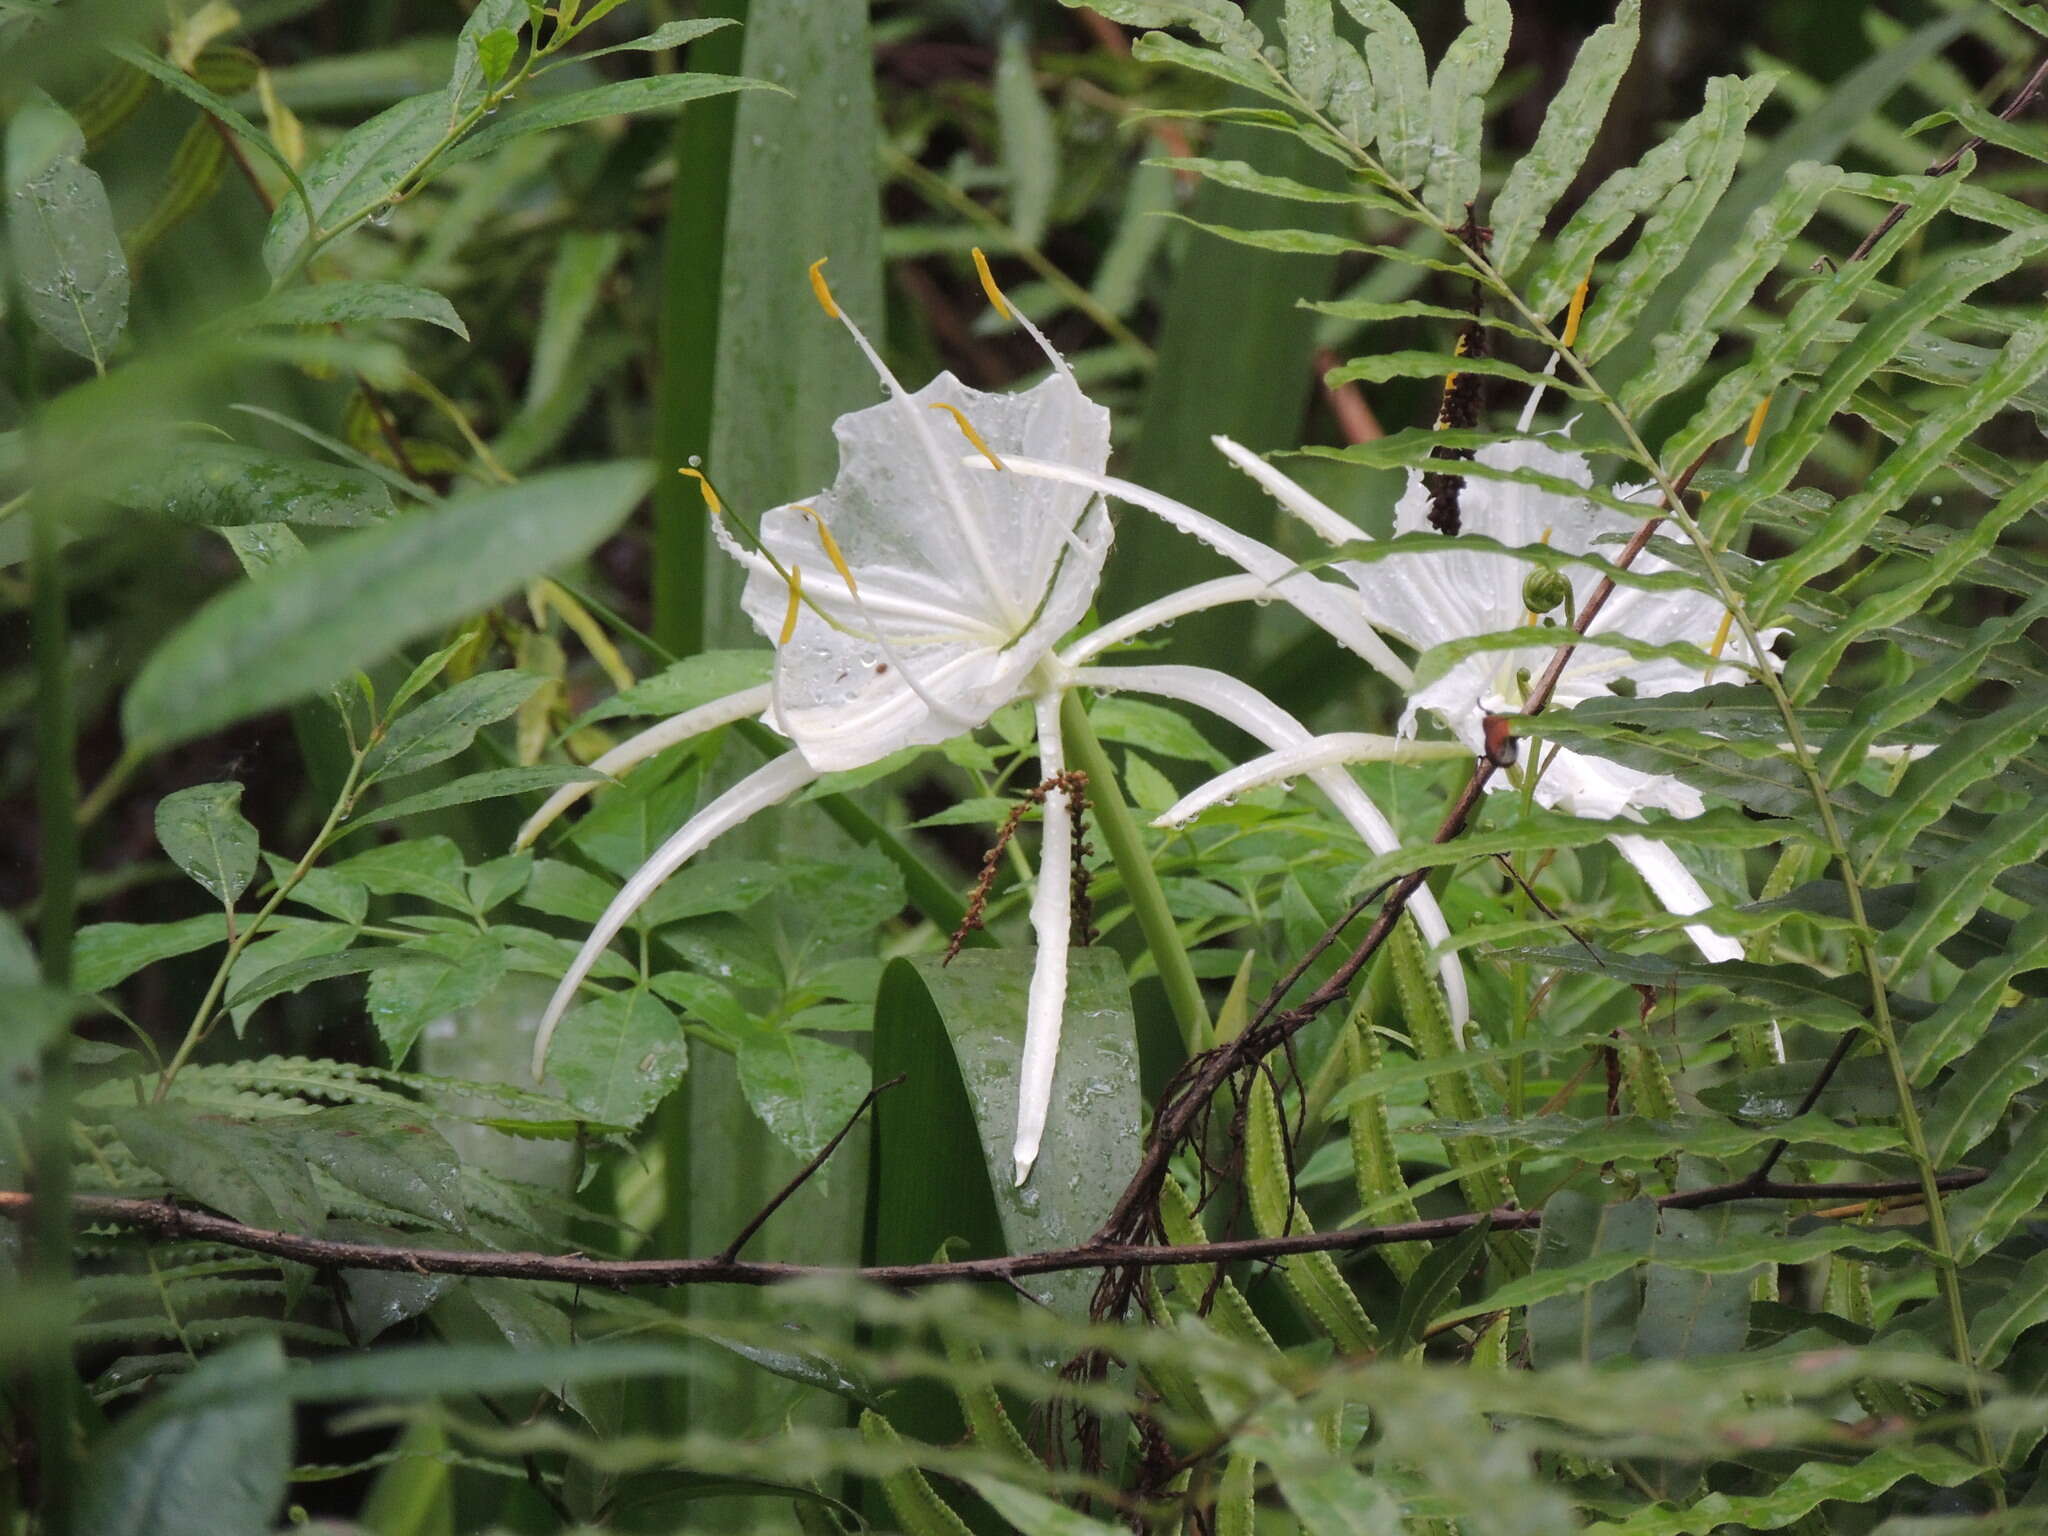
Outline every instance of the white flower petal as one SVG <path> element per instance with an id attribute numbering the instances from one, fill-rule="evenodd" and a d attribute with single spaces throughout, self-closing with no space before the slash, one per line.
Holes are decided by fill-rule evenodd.
<path id="1" fill-rule="evenodd" d="M 1072 920 L 1072 829 L 1070 799 L 1063 788 L 1047 792 L 1043 807 L 1041 852 L 1030 912 L 1036 951 L 1028 995 L 1026 1026 L 1018 1084 L 1018 1120 L 1013 1148 L 1016 1185 L 1024 1185 L 1037 1158 L 1048 1114 L 1066 1003 L 1068 955 Z M 1065 772 L 1058 692 L 1038 695 L 1035 704 L 1041 776 L 1048 779 Z"/>
<path id="2" fill-rule="evenodd" d="M 1315 737 L 1300 745 L 1283 747 L 1223 773 L 1186 795 L 1151 823 L 1156 827 L 1179 827 L 1208 809 L 1255 789 L 1287 781 L 1319 770 L 1357 762 L 1380 761 L 1418 762 L 1470 757 L 1468 749 L 1460 742 L 1421 742 L 1365 733 L 1334 733 Z"/>
<path id="3" fill-rule="evenodd" d="M 1356 599 L 1300 570 L 1287 556 L 1177 501 L 1130 482 L 1060 463 L 1006 456 L 1005 464 L 1012 473 L 1078 485 L 1142 508 L 1195 537 L 1271 585 L 1280 596 L 1398 685 L 1405 687 L 1412 674 L 1359 613 Z"/>
<path id="4" fill-rule="evenodd" d="M 1213 712 L 1273 748 L 1300 746 L 1313 738 L 1300 722 L 1249 685 L 1211 669 L 1174 665 L 1084 668 L 1075 672 L 1072 682 L 1106 691 L 1139 691 L 1188 703 Z M 1392 826 L 1347 771 L 1340 768 L 1320 768 L 1307 775 L 1374 852 L 1390 852 L 1401 843 Z M 1470 1015 L 1470 1001 L 1459 957 L 1453 952 L 1439 957 L 1439 971 L 1444 983 L 1454 1027 L 1461 1043 Z M 1433 946 L 1449 938 L 1448 926 L 1432 893 L 1424 885 L 1416 890 L 1409 905 L 1423 934 Z"/>
<path id="5" fill-rule="evenodd" d="M 1368 539 L 1366 533 L 1268 462 L 1225 436 L 1215 435 L 1210 439 L 1214 446 L 1262 487 L 1284 508 L 1333 545 Z"/>
<path id="6" fill-rule="evenodd" d="M 743 690 L 682 713 L 634 735 L 588 765 L 598 772 L 616 778 L 637 764 L 685 740 L 760 713 L 769 706 L 771 690 L 766 684 Z M 521 827 L 514 843 L 515 851 L 526 847 L 569 806 L 599 786 L 594 780 L 561 785 Z"/>
<path id="7" fill-rule="evenodd" d="M 627 882 L 593 928 L 557 988 L 544 1013 L 535 1044 L 533 1067 L 536 1080 L 543 1075 L 547 1051 L 556 1027 L 573 1002 L 578 989 L 614 937 L 669 876 L 718 837 L 799 790 L 820 776 L 798 753 L 792 751 L 770 761 L 722 793 L 675 832 Z"/>
<path id="8" fill-rule="evenodd" d="M 1673 851 L 1657 841 L 1631 835 L 1613 835 L 1609 840 L 1635 868 L 1665 909 L 1680 917 L 1704 910 L 1712 904 L 1705 891 Z M 1739 960 L 1745 956 L 1741 941 L 1721 934 L 1703 924 L 1687 925 L 1685 932 L 1707 960 L 1717 963 Z"/>
<path id="9" fill-rule="evenodd" d="M 1234 575 L 1200 583 L 1169 594 L 1122 615 L 1086 635 L 1063 652 L 1060 659 L 1065 666 L 1086 665 L 1107 650 L 1186 615 L 1235 602 L 1264 600 L 1273 597 L 1273 586 L 1255 575 Z"/>

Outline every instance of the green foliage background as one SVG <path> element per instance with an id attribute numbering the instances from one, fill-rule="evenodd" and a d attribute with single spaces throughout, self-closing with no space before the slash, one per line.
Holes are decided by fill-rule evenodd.
<path id="1" fill-rule="evenodd" d="M 1091 13 L 1027 0 L 144 4 L 0 0 L 5 235 L 0 387 L 0 1201 L 0 1527 L 19 1532 L 517 1531 L 1600 1532 L 2039 1530 L 2047 1522 L 2048 1302 L 2043 720 L 2044 159 L 2038 104 L 1999 118 L 2048 54 L 2048 18 L 2025 0 L 1731 6 L 1106 0 Z M 875 399 L 872 374 L 807 291 L 814 260 L 903 377 L 1021 387 L 1043 362 L 981 297 L 972 246 L 1114 415 L 1118 472 L 1315 562 L 1324 555 L 1208 443 L 1230 435 L 1380 535 L 1404 479 L 1444 446 L 1502 439 L 1588 271 L 1593 295 L 1554 385 L 1603 478 L 1692 491 L 1655 547 L 1751 635 L 1787 627 L 1782 679 L 1543 713 L 1539 735 L 1701 788 L 1716 809 L 1639 828 L 1684 853 L 1747 959 L 1704 965 L 1592 823 L 1496 797 L 1463 839 L 1429 844 L 1465 764 L 1363 769 L 1406 846 L 1376 858 L 1319 802 L 1268 788 L 1171 832 L 1141 826 L 1246 747 L 1216 722 L 1111 694 L 1074 707 L 1097 814 L 1088 871 L 1100 941 L 1076 953 L 1051 1139 L 1029 1190 L 1006 1171 L 1029 944 L 1026 885 L 999 859 L 986 932 L 942 967 L 986 849 L 1038 774 L 1027 715 L 814 788 L 675 877 L 599 969 L 537 1085 L 525 1068 L 541 1003 L 617 886 L 689 813 L 777 748 L 749 723 L 666 752 L 525 852 L 520 820 L 625 733 L 768 675 L 684 463 L 752 513 L 831 480 L 834 419 Z M 1402 924 L 1350 998 L 1230 1087 L 1173 1165 L 1148 1234 L 1175 1245 L 1450 1217 L 1431 1241 L 1144 1269 L 1127 1308 L 1092 1307 L 1097 1269 L 896 1293 L 849 1280 L 851 1266 L 1024 1255 L 1086 1243 L 1137 1166 L 1146 1127 L 1191 1048 L 1226 1042 L 1362 891 L 1426 867 L 1469 967 L 1479 1028 L 1460 1050 L 1416 931 Z M 74 1197 L 159 1197 L 261 1229 L 422 1250 L 659 1259 L 714 1255 L 898 1074 L 905 1077 L 744 1249 L 818 1271 L 792 1285 L 629 1289 L 314 1265 L 67 1208 Z M 1323 730 L 1390 729 L 1402 701 L 1279 603 L 1185 620 L 1142 659 L 1221 666 Z M 1096 620 L 1225 568 L 1179 533 L 1126 514 Z M 1446 374 L 1500 378 L 1471 434 L 1431 432 Z M 1783 1185 L 1883 1185 L 1890 1199 L 1715 1191 L 1768 1170 Z M 1477 293 L 1493 357 L 1452 356 Z M 1754 467 L 1735 468 L 1745 421 L 1772 400 Z"/>

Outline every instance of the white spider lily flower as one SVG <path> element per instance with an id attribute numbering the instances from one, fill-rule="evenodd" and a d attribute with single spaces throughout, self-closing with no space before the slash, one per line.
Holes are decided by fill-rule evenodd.
<path id="1" fill-rule="evenodd" d="M 836 422 L 841 467 L 830 489 L 763 515 L 751 550 L 734 540 L 707 481 L 703 487 L 722 544 L 750 573 L 741 606 L 776 649 L 773 682 L 720 699 L 642 732 L 597 761 L 611 775 L 700 733 L 757 713 L 793 747 L 718 796 L 660 846 L 602 915 L 563 977 L 542 1019 L 533 1061 L 540 1074 L 553 1033 L 604 950 L 661 883 L 715 839 L 827 773 L 865 766 L 908 746 L 938 743 L 976 728 L 1013 699 L 1036 700 L 1044 774 L 1064 773 L 1057 723 L 1062 676 L 1051 648 L 1090 606 L 1111 537 L 1106 509 L 1088 490 L 1013 477 L 969 477 L 957 465 L 958 428 L 990 455 L 1045 455 L 1100 471 L 1109 452 L 1109 413 L 1083 395 L 1067 366 L 1033 328 L 1053 368 L 1048 378 L 1016 395 L 983 394 L 944 374 L 915 394 L 902 387 L 852 320 L 841 312 L 814 267 L 813 280 L 821 305 L 844 325 L 875 368 L 889 398 Z M 1026 1094 L 1019 1148 L 1020 1174 L 1035 1156 L 1064 1005 L 1070 846 L 1067 796 L 1058 790 L 1046 795 L 1044 852 L 1032 914 L 1038 945 L 1025 1052 L 1027 1078 L 1042 1066 L 1047 1090 L 1035 1107 Z M 592 786 L 577 783 L 558 791 L 519 833 L 522 847 Z"/>
<path id="2" fill-rule="evenodd" d="M 1531 644 L 1470 655 L 1411 693 L 1399 729 L 1408 736 L 1426 709 L 1475 755 L 1485 751 L 1484 717 L 1520 711 L 1532 681 L 1546 669 L 1569 620 L 1601 578 L 1592 565 L 1549 567 L 1496 549 L 1450 548 L 1335 563 L 1358 587 L 1362 611 L 1376 627 L 1421 653 L 1456 640 L 1528 629 Z M 1757 663 L 1723 607 L 1704 592 L 1616 587 L 1592 630 L 1654 645 L 1686 641 L 1717 658 L 1706 668 L 1675 658 L 1640 659 L 1621 649 L 1588 644 L 1576 649 L 1560 675 L 1550 702 L 1566 708 L 1625 686 L 1643 698 L 1747 679 Z M 1611 505 L 1532 484 L 1470 477 L 1461 492 L 1462 530 L 1510 548 L 1544 546 L 1567 555 L 1596 554 L 1610 561 L 1638 524 Z M 1551 746 L 1516 774 L 1537 773 L 1533 796 L 1544 807 L 1596 819 L 1638 819 L 1651 808 L 1689 819 L 1705 809 L 1699 792 L 1673 776 L 1649 774 L 1585 753 Z M 1698 882 L 1669 848 L 1649 838 L 1623 834 L 1610 839 L 1667 909 L 1683 917 L 1712 905 Z M 1312 528 L 1334 543 L 1367 541 L 1366 535 L 1294 481 L 1236 444 L 1218 437 L 1217 447 Z M 1192 793 L 1166 814 L 1181 819 L 1247 787 L 1292 777 L 1304 763 L 1328 764 L 1332 751 L 1320 742 L 1270 755 Z M 1478 449 L 1477 463 L 1500 471 L 1529 470 L 1582 487 L 1592 486 L 1584 455 L 1522 438 Z M 1419 474 L 1413 474 L 1395 509 L 1395 533 L 1429 532 L 1429 499 Z M 1741 959 L 1742 944 L 1699 923 L 1685 930 L 1709 961 Z M 1671 570 L 1671 563 L 1644 551 L 1630 565 L 1642 575 Z M 1558 612 L 1531 613 L 1531 593 Z M 1514 789 L 1511 780 L 1496 776 L 1489 788 Z M 1616 488 L 1619 500 L 1649 493 Z M 1538 586 L 1531 577 L 1540 572 L 1555 578 Z M 1762 664 L 1781 665 L 1767 650 Z"/>

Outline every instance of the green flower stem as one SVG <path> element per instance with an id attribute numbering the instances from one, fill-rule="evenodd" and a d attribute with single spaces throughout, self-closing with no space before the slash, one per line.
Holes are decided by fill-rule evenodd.
<path id="1" fill-rule="evenodd" d="M 1088 775 L 1087 798 L 1122 879 L 1133 910 L 1157 968 L 1186 1049 L 1192 1055 L 1209 1047 L 1212 1030 L 1211 1018 L 1134 817 L 1123 798 L 1117 778 L 1077 693 L 1069 690 L 1062 701 L 1061 720 L 1071 765 Z"/>

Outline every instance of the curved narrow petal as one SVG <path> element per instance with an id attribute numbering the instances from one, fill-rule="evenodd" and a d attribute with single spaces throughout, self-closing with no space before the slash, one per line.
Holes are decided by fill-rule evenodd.
<path id="1" fill-rule="evenodd" d="M 1018 1085 L 1018 1120 L 1013 1151 L 1016 1185 L 1024 1185 L 1036 1160 L 1048 1115 L 1065 1008 L 1071 921 L 1072 834 L 1069 797 L 1062 788 L 1047 792 L 1043 808 L 1043 832 L 1037 880 L 1029 913 L 1037 950 L 1028 994 L 1026 1027 Z M 1050 778 L 1065 772 L 1058 692 L 1045 692 L 1034 699 L 1042 776 Z"/>
<path id="2" fill-rule="evenodd" d="M 761 714 L 771 703 L 771 686 L 764 684 L 725 697 L 677 715 L 631 737 L 588 765 L 598 772 L 615 777 L 651 757 L 694 736 Z M 597 787 L 595 780 L 567 784 L 557 789 L 521 827 L 514 842 L 514 850 L 524 849 L 568 807 Z"/>
<path id="3" fill-rule="evenodd" d="M 1146 510 L 1204 542 L 1248 572 L 1267 581 L 1282 598 L 1404 690 L 1412 681 L 1412 671 L 1385 643 L 1359 610 L 1359 597 L 1316 579 L 1283 554 L 1181 503 L 1128 481 L 1058 463 L 1011 456 L 1003 461 L 1008 472 L 1080 485 Z M 997 472 L 983 460 L 962 461 L 987 473 Z"/>
<path id="4" fill-rule="evenodd" d="M 1236 602 L 1269 599 L 1275 594 L 1270 583 L 1254 575 L 1235 575 L 1200 583 L 1166 595 L 1120 616 L 1078 640 L 1060 658 L 1064 666 L 1086 665 L 1106 650 L 1191 613 Z"/>
<path id="5" fill-rule="evenodd" d="M 1246 792 L 1349 763 L 1373 761 L 1419 762 L 1471 757 L 1471 752 L 1462 742 L 1423 741 L 1365 733 L 1332 733 L 1279 749 L 1231 769 L 1187 794 L 1151 823 L 1156 827 L 1180 827 L 1206 810 Z"/>
<path id="6" fill-rule="evenodd" d="M 1261 457 L 1223 435 L 1213 435 L 1210 440 L 1215 447 L 1263 488 L 1282 506 L 1323 538 L 1333 544 L 1368 541 L 1369 535 Z"/>
<path id="7" fill-rule="evenodd" d="M 1107 691 L 1139 691 L 1188 703 L 1220 715 L 1273 748 L 1299 746 L 1313 739 L 1301 723 L 1248 684 L 1211 669 L 1175 665 L 1079 668 L 1071 678 L 1074 683 Z M 1348 772 L 1336 766 L 1310 770 L 1309 777 L 1374 852 L 1390 852 L 1401 844 L 1396 831 Z M 1449 952 L 1439 958 L 1439 968 L 1459 1043 L 1470 1017 L 1470 1000 L 1458 955 Z M 1424 935 L 1433 946 L 1449 938 L 1448 926 L 1432 893 L 1425 886 L 1418 888 L 1409 904 Z"/>
<path id="8" fill-rule="evenodd" d="M 626 883 L 588 936 L 548 1004 L 535 1043 L 533 1067 L 536 1080 L 542 1076 L 551 1036 L 574 999 L 576 991 L 611 941 L 668 877 L 715 839 L 809 784 L 820 775 L 794 750 L 770 761 L 718 796 L 675 832 Z"/>
<path id="9" fill-rule="evenodd" d="M 1682 916 L 1701 911 L 1712 905 L 1706 893 L 1673 851 L 1655 840 L 1624 834 L 1612 836 L 1609 841 L 1636 869 L 1661 904 L 1672 913 Z M 1716 963 L 1740 960 L 1744 957 L 1743 943 L 1701 924 L 1687 925 L 1685 932 L 1707 960 Z"/>

